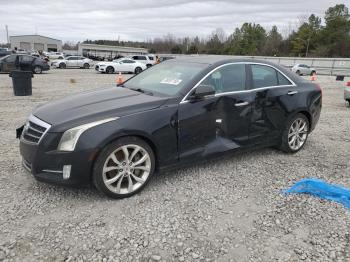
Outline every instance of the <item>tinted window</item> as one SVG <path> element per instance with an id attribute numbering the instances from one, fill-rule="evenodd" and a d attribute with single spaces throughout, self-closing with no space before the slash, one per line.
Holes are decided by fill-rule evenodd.
<path id="1" fill-rule="evenodd" d="M 277 75 L 277 71 L 273 68 L 268 66 L 261 65 L 257 65 L 253 64 L 252 66 L 251 64 L 253 82 L 254 88 L 259 88 L 263 87 L 276 86 L 278 85 Z"/>
<path id="2" fill-rule="evenodd" d="M 75 57 L 71 57 L 67 58 L 67 60 L 77 60 L 79 58 Z"/>
<path id="3" fill-rule="evenodd" d="M 8 63 L 14 63 L 16 59 L 16 55 L 11 55 L 7 57 L 5 61 Z"/>
<path id="4" fill-rule="evenodd" d="M 123 60 L 120 62 L 125 63 L 135 63 L 135 61 L 131 60 Z"/>
<path id="5" fill-rule="evenodd" d="M 246 77 L 245 66 L 244 64 L 233 64 L 231 65 L 227 65 L 220 68 L 216 70 L 212 73 L 206 78 L 205 78 L 201 84 L 214 86 L 216 93 L 220 93 L 236 91 L 241 91 L 245 89 L 245 81 Z"/>
<path id="6" fill-rule="evenodd" d="M 136 56 L 138 57 L 137 60 L 147 60 L 145 56 Z"/>
<path id="7" fill-rule="evenodd" d="M 291 85 L 292 83 L 284 76 L 279 72 L 277 72 L 278 76 L 278 84 L 281 85 Z"/>
<path id="8" fill-rule="evenodd" d="M 30 63 L 32 62 L 34 58 L 30 56 L 20 56 L 21 60 L 21 62 Z"/>
<path id="9" fill-rule="evenodd" d="M 151 56 L 148 56 L 149 60 L 153 60 L 155 59 Z"/>

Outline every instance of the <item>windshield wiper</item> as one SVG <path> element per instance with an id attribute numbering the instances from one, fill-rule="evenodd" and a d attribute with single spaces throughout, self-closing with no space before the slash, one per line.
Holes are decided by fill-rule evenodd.
<path id="1" fill-rule="evenodd" d="M 140 88 L 130 88 L 130 90 L 136 91 L 142 93 L 153 96 L 153 93 L 149 91 L 146 91 Z"/>

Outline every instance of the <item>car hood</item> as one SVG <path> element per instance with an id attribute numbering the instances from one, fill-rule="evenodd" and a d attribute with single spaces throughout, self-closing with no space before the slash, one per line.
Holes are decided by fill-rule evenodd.
<path id="1" fill-rule="evenodd" d="M 120 117 L 156 108 L 162 105 L 168 98 L 152 96 L 148 95 L 125 88 L 119 87 L 115 87 L 96 91 L 92 91 L 70 96 L 65 98 L 50 102 L 38 107 L 33 113 L 38 118 L 52 125 L 50 132 L 62 132 L 73 127 L 91 122 L 106 119 L 112 117 Z"/>

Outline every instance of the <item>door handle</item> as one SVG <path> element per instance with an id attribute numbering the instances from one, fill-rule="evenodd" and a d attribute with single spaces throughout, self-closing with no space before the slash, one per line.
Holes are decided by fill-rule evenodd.
<path id="1" fill-rule="evenodd" d="M 291 95 L 293 95 L 298 93 L 298 91 L 290 91 L 286 94 Z"/>
<path id="2" fill-rule="evenodd" d="M 249 102 L 239 102 L 241 103 L 236 103 L 235 106 L 237 107 L 249 105 Z"/>

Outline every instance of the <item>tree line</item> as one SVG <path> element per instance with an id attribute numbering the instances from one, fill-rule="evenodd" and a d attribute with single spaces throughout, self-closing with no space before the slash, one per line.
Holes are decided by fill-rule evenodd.
<path id="1" fill-rule="evenodd" d="M 339 4 L 328 8 L 325 13 L 323 24 L 321 18 L 313 14 L 303 19 L 296 30 L 291 31 L 287 36 L 283 37 L 277 26 L 273 26 L 268 32 L 261 24 L 251 23 L 245 23 L 240 27 L 235 28 L 232 34 L 227 36 L 224 30 L 219 28 L 213 31 L 209 37 L 202 39 L 197 36 L 191 37 L 177 38 L 170 34 L 163 37 L 142 42 L 128 41 L 100 40 L 87 40 L 83 43 L 110 45 L 117 45 L 147 48 L 150 53 L 194 54 L 248 55 L 253 56 L 257 55 L 276 56 L 298 56 L 303 57 L 307 56 L 318 57 L 350 57 L 350 17 L 348 7 L 343 4 Z"/>

